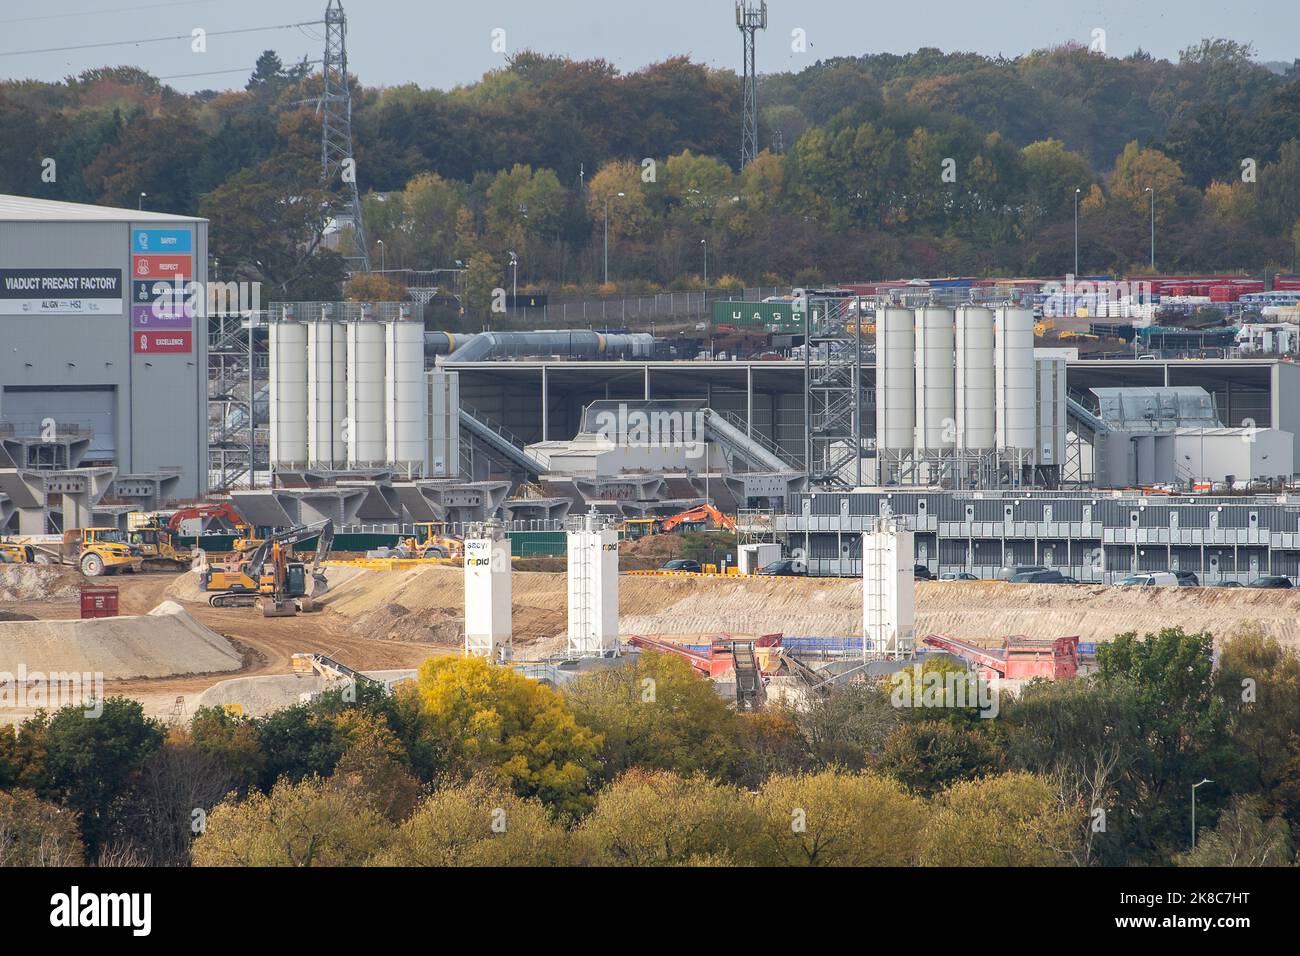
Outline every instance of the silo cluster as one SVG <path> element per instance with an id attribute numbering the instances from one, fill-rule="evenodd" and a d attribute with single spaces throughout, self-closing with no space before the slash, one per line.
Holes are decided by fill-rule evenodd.
<path id="1" fill-rule="evenodd" d="M 370 306 L 361 306 L 360 316 L 339 322 L 332 304 L 324 303 L 309 316 L 298 315 L 288 305 L 269 327 L 271 463 L 280 468 L 352 469 L 387 466 L 409 476 L 421 475 L 425 461 L 425 388 L 423 322 L 413 320 L 405 308 L 396 321 L 377 321 Z"/>
<path id="2" fill-rule="evenodd" d="M 954 309 L 927 306 L 915 308 L 886 307 L 877 314 L 876 392 L 878 481 L 940 481 L 953 475 L 951 461 L 995 458 L 1019 468 L 1031 462 L 1036 446 L 1037 411 L 1033 313 L 1025 308 L 964 306 Z"/>

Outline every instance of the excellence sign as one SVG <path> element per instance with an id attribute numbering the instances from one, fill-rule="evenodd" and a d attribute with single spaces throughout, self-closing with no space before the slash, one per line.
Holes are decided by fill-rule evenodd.
<path id="1" fill-rule="evenodd" d="M 193 345 L 191 331 L 132 331 L 133 350 L 135 354 L 148 354 L 191 353 Z"/>

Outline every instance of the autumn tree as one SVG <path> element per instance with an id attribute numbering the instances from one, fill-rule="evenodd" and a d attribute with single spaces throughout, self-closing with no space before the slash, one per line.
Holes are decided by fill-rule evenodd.
<path id="1" fill-rule="evenodd" d="M 204 832 L 193 844 L 192 857 L 195 866 L 359 866 L 385 846 L 391 833 L 389 823 L 358 794 L 347 788 L 332 787 L 320 777 L 311 777 L 293 785 L 284 779 L 267 794 L 255 791 L 241 801 L 229 797 L 208 815 Z"/>
<path id="2" fill-rule="evenodd" d="M 421 702 L 424 731 L 449 758 L 453 767 L 469 773 L 486 772 L 522 797 L 535 797 L 558 813 L 578 813 L 589 807 L 591 783 L 598 766 L 597 757 L 601 736 L 580 724 L 561 695 L 549 687 L 506 668 L 497 667 L 479 657 L 428 659 L 421 665 L 413 691 Z"/>
<path id="3" fill-rule="evenodd" d="M 1282 817 L 1263 817 L 1258 799 L 1235 797 L 1214 828 L 1201 831 L 1198 835 L 1196 849 L 1176 857 L 1177 865 L 1197 867 L 1293 867 L 1297 861 L 1291 829 Z"/>
<path id="4" fill-rule="evenodd" d="M 686 777 L 671 772 L 636 769 L 625 774 L 599 792 L 594 809 L 572 835 L 578 860 L 589 865 L 652 866 L 687 865 L 704 859 L 714 864 L 722 862 L 751 862 L 756 852 L 754 841 L 761 825 L 746 794 L 698 775 Z"/>
<path id="5" fill-rule="evenodd" d="M 935 806 L 922 828 L 921 860 L 924 866 L 1041 866 L 1064 865 L 1069 862 L 1076 837 L 1077 808 L 1062 807 L 1052 787 L 1045 780 L 1023 772 L 1012 773 L 958 782 L 935 798 Z"/>
<path id="6" fill-rule="evenodd" d="M 476 776 L 465 782 L 443 786 L 422 801 L 413 814 L 397 829 L 386 849 L 374 857 L 372 865 L 412 867 L 485 866 L 565 866 L 570 860 L 568 833 L 552 819 L 546 807 L 536 799 L 522 798 L 484 776 Z"/>
<path id="7" fill-rule="evenodd" d="M 84 853 L 76 814 L 54 803 L 41 800 L 30 789 L 0 790 L 0 867 L 61 867 L 82 865 Z"/>
<path id="8" fill-rule="evenodd" d="M 764 784 L 754 801 L 761 821 L 758 858 L 765 865 L 802 866 L 903 866 L 915 864 L 919 848 L 919 836 L 926 812 L 923 801 L 908 794 L 896 780 L 871 774 L 825 770 L 812 774 L 774 775 Z"/>

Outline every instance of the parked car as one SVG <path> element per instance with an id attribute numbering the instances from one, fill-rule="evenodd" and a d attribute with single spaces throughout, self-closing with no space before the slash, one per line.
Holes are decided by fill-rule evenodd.
<path id="1" fill-rule="evenodd" d="M 1066 576 L 1055 570 L 1046 569 L 1044 570 L 1029 570 L 1018 572 L 1011 577 L 1011 583 L 1056 584 L 1078 584 L 1077 580 L 1072 577 Z"/>
<path id="2" fill-rule="evenodd" d="M 949 581 L 961 580 L 962 581 L 973 581 L 978 579 L 975 575 L 968 572 L 948 572 L 940 575 L 940 580 Z"/>
<path id="3" fill-rule="evenodd" d="M 1001 580 L 1012 581 L 1017 574 L 1052 570 L 1045 566 L 1039 565 L 1015 565 L 1002 567 L 997 574 L 997 578 Z"/>
<path id="4" fill-rule="evenodd" d="M 666 562 L 659 570 L 701 573 L 702 569 L 701 565 L 698 561 L 686 559 L 676 559 Z"/>
<path id="5" fill-rule="evenodd" d="M 1186 587 L 1196 587 L 1200 586 L 1199 578 L 1194 572 L 1186 571 L 1176 570 L 1172 572 L 1178 578 L 1179 586 Z"/>
<path id="6" fill-rule="evenodd" d="M 762 576 L 803 576 L 807 573 L 802 563 L 791 559 L 784 559 L 767 564 L 756 573 Z"/>
<path id="7" fill-rule="evenodd" d="M 1149 572 L 1129 575 L 1117 582 L 1121 586 L 1174 587 L 1179 587 L 1181 583 L 1178 577 L 1170 572 Z"/>
<path id="8" fill-rule="evenodd" d="M 1233 588 L 1239 588 L 1244 586 L 1240 582 L 1232 581 L 1224 581 L 1226 582 L 1221 582 L 1217 585 L 1218 587 Z"/>
<path id="9" fill-rule="evenodd" d="M 914 567 L 914 580 L 923 580 L 928 581 L 933 580 L 933 574 L 926 565 L 916 564 Z"/>
<path id="10" fill-rule="evenodd" d="M 1266 589 L 1288 589 L 1294 586 L 1289 577 L 1280 575 L 1268 575 L 1257 579 L 1246 586 L 1253 588 Z"/>

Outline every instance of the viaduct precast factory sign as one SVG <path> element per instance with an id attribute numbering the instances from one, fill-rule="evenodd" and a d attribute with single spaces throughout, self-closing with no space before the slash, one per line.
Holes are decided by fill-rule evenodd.
<path id="1" fill-rule="evenodd" d="M 0 270 L 0 315 L 102 314 L 107 315 L 121 315 L 124 307 L 123 277 L 120 269 L 73 269 L 9 268 Z"/>

